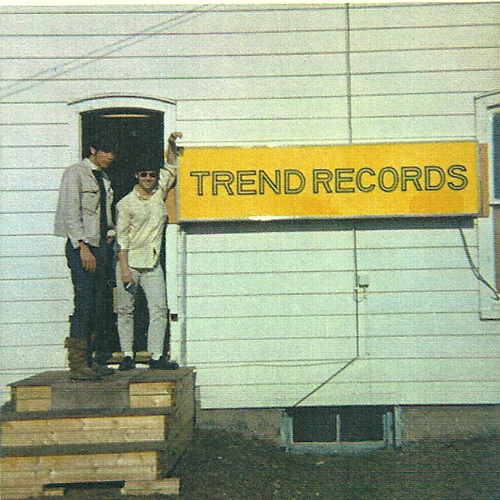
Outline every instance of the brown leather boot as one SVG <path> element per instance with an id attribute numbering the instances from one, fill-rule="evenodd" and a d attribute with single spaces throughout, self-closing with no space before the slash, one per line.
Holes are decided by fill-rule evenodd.
<path id="1" fill-rule="evenodd" d="M 83 339 L 71 338 L 69 337 L 65 339 L 65 346 L 68 350 L 68 362 L 70 370 L 70 378 L 73 380 L 80 380 L 95 381 L 100 380 L 103 378 L 90 368 L 87 363 L 87 342 Z"/>
<path id="2" fill-rule="evenodd" d="M 112 375 L 116 372 L 115 371 L 114 369 L 110 368 L 106 365 L 102 365 L 97 362 L 96 360 L 92 359 L 90 363 L 90 367 L 92 371 L 93 371 L 102 377 L 103 376 L 107 376 Z"/>

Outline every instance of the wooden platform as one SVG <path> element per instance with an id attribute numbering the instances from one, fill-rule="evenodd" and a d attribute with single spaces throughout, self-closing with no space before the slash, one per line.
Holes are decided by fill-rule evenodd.
<path id="1" fill-rule="evenodd" d="M 1 439 L 1 499 L 12 499 L 43 495 L 60 496 L 64 494 L 64 485 L 76 483 L 95 483 L 110 482 L 123 484 L 122 494 L 179 494 L 179 480 L 169 476 L 187 447 L 192 436 L 195 415 L 194 370 L 189 367 L 173 371 L 166 371 L 142 369 L 120 372 L 96 382 L 70 381 L 68 372 L 46 372 L 12 384 L 10 409 L 0 413 Z"/>

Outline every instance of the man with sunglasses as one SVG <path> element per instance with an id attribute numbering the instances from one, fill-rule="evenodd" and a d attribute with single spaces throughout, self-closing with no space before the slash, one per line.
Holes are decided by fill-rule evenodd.
<path id="1" fill-rule="evenodd" d="M 160 168 L 155 166 L 139 165 L 135 175 L 137 183 L 133 190 L 117 204 L 117 240 L 119 249 L 118 254 L 117 279 L 117 302 L 118 330 L 123 358 L 118 370 L 130 370 L 135 368 L 133 347 L 135 294 L 136 286 L 141 286 L 147 299 L 149 314 L 149 324 L 147 340 L 148 350 L 152 355 L 149 365 L 152 369 L 170 370 L 178 368 L 178 364 L 164 357 L 164 342 L 167 324 L 167 308 L 165 279 L 159 260 L 165 226 L 167 222 L 167 211 L 165 201 L 168 193 L 174 186 L 177 178 L 178 156 L 176 140 L 183 137 L 181 132 L 172 132 L 168 140 L 168 148 L 165 154 L 166 164 Z"/>

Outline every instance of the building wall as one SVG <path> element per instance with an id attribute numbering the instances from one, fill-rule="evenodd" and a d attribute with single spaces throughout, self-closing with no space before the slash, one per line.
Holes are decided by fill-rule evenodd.
<path id="1" fill-rule="evenodd" d="M 184 146 L 235 146 L 462 140 L 476 139 L 475 97 L 499 89 L 499 3 L 461 3 L 368 6 L 322 5 L 298 6 L 157 6 L 33 8 L 4 7 L 1 12 L 0 165 L 3 181 L 0 190 L 0 326 L 0 398 L 8 399 L 7 383 L 41 371 L 66 367 L 62 341 L 67 333 L 72 291 L 63 254 L 63 241 L 51 235 L 58 186 L 63 168 L 79 157 L 68 102 L 102 94 L 143 95 L 177 101 L 177 128 L 185 133 Z M 481 236 L 472 221 L 440 220 L 360 221 L 307 221 L 183 226 L 179 266 L 181 315 L 176 350 L 185 350 L 185 362 L 197 367 L 202 408 L 290 406 L 302 400 L 308 404 L 470 404 L 498 402 L 498 321 L 480 321 L 480 285 L 471 272 L 460 233 L 462 228 L 472 255 L 477 258 Z M 369 287 L 354 300 L 357 273 L 368 276 Z M 491 230 L 491 220 L 483 219 L 484 232 Z"/>

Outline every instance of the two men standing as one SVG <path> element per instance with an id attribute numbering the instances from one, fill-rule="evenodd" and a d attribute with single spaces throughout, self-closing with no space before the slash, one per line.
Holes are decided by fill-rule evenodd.
<path id="1" fill-rule="evenodd" d="M 75 380 L 98 380 L 114 371 L 95 362 L 90 352 L 92 333 L 104 343 L 113 330 L 113 283 L 112 272 L 113 248 L 117 234 L 112 218 L 113 191 L 105 171 L 114 160 L 116 148 L 112 142 L 103 137 L 91 140 L 90 153 L 85 159 L 67 168 L 62 177 L 55 220 L 54 235 L 66 237 L 66 256 L 74 291 L 74 311 L 71 317 L 70 334 L 65 343 L 68 350 L 70 377 Z M 166 211 L 164 202 L 162 211 L 157 202 L 174 186 L 177 176 L 177 150 L 174 142 L 183 135 L 174 131 L 169 138 L 169 145 L 166 155 L 167 163 L 165 180 L 158 183 L 152 177 L 149 186 L 144 180 L 144 187 L 139 192 L 147 201 L 138 212 L 127 202 L 123 204 L 123 220 L 118 219 L 119 232 L 118 243 L 122 242 L 124 248 L 119 250 L 121 280 L 126 283 L 142 284 L 145 289 L 143 274 L 149 276 L 158 272 L 158 258 L 148 260 L 146 256 L 159 251 L 158 245 L 166 223 Z M 151 347 L 159 350 L 154 354 L 162 356 L 167 316 L 164 275 L 161 293 L 159 283 L 147 295 L 151 316 L 162 319 L 152 322 L 154 340 Z M 128 349 L 130 312 L 134 306 L 134 297 L 119 286 L 118 298 L 119 334 L 125 345 L 122 350 Z M 153 359 L 150 368 L 171 369 L 179 366 L 164 359 Z M 157 170 L 141 166 L 140 171 L 153 172 Z M 161 341 L 159 332 L 160 324 L 164 325 Z M 120 324 L 125 325 L 124 333 L 120 333 Z M 128 316 L 128 322 L 123 320 L 123 316 Z M 147 179 L 138 175 L 138 180 Z"/>

